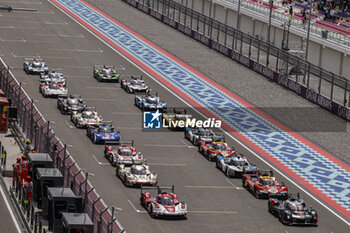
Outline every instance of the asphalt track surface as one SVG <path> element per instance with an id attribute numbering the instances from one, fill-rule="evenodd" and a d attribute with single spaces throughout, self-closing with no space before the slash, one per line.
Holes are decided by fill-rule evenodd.
<path id="1" fill-rule="evenodd" d="M 150 132 L 141 130 L 141 112 L 133 104 L 133 95 L 126 94 L 117 84 L 98 83 L 92 77 L 92 64 L 118 64 L 125 68 L 125 74 L 142 74 L 140 71 L 46 1 L 32 1 L 31 6 L 39 9 L 38 13 L 0 12 L 0 23 L 0 53 L 9 66 L 13 67 L 13 72 L 30 96 L 36 100 L 36 104 L 47 120 L 55 121 L 53 129 L 62 141 L 73 146 L 69 150 L 81 167 L 96 175 L 89 179 L 109 206 L 113 206 L 123 209 L 116 214 L 119 220 L 128 232 L 259 232 L 263 229 L 268 232 L 346 232 L 349 227 L 323 207 L 303 193 L 302 197 L 318 211 L 320 222 L 318 227 L 285 227 L 267 212 L 267 201 L 255 199 L 252 195 L 242 188 L 240 179 L 228 179 L 209 162 L 184 140 L 182 132 Z M 189 206 L 188 221 L 153 220 L 146 214 L 139 204 L 139 190 L 125 187 L 115 175 L 115 171 L 103 157 L 103 145 L 93 145 L 85 135 L 85 130 L 76 129 L 69 120 L 69 116 L 61 115 L 56 108 L 56 99 L 44 99 L 38 91 L 38 77 L 26 75 L 22 70 L 23 57 L 37 55 L 44 57 L 49 65 L 56 68 L 62 68 L 69 80 L 68 85 L 71 94 L 81 94 L 90 106 L 96 106 L 99 113 L 107 120 L 112 120 L 122 134 L 123 140 L 134 140 L 138 150 L 143 152 L 151 166 L 159 175 L 159 185 L 174 185 L 179 197 L 187 202 Z M 156 83 L 144 75 L 145 79 L 155 91 L 167 101 L 170 106 L 183 106 L 183 103 Z M 229 144 L 233 145 L 259 167 L 266 168 L 266 165 L 255 158 L 246 150 L 228 139 Z M 299 191 L 296 187 L 284 180 L 291 193 Z M 23 7 L 23 3 L 14 3 L 12 7 Z M 137 14 L 135 9 L 129 8 L 130 12 Z M 281 177 L 276 174 L 277 178 L 283 181 Z"/>

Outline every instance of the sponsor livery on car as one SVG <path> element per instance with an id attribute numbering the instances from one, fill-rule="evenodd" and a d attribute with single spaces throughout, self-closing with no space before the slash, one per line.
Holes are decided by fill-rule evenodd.
<path id="1" fill-rule="evenodd" d="M 284 198 L 288 197 L 288 190 L 287 186 L 283 183 L 279 183 L 273 175 L 273 171 L 263 171 L 257 170 L 259 171 L 252 171 L 246 172 L 243 174 L 242 181 L 244 187 L 253 193 L 253 195 L 257 198 L 270 198 L 268 197 Z"/>
<path id="2" fill-rule="evenodd" d="M 140 164 L 145 162 L 144 156 L 139 152 L 137 153 L 135 148 L 133 144 L 133 142 L 134 141 L 130 142 L 121 141 L 119 146 L 116 148 L 110 145 L 109 146 L 107 141 L 106 143 L 104 153 L 105 158 L 108 159 L 112 166 L 116 166 L 118 164 Z"/>
<path id="3" fill-rule="evenodd" d="M 142 76 L 130 76 L 130 80 L 125 79 L 126 76 L 123 76 L 123 78 L 121 81 L 121 88 L 123 88 L 127 93 L 144 92 L 149 91 L 149 86 L 145 84 L 144 79 L 143 81 Z"/>
<path id="4" fill-rule="evenodd" d="M 153 218 L 164 217 L 180 217 L 186 219 L 187 217 L 187 206 L 185 202 L 180 202 L 178 199 L 177 194 L 174 193 L 174 186 L 170 187 L 159 187 L 161 186 L 153 187 L 145 187 L 141 186 L 141 196 L 140 200 L 141 204 L 149 213 Z M 153 190 L 157 190 L 157 194 L 153 196 L 148 190 Z M 169 192 L 164 190 L 172 190 Z"/>
<path id="5" fill-rule="evenodd" d="M 297 199 L 291 196 L 286 200 L 281 200 L 273 198 L 270 198 L 268 202 L 268 211 L 272 214 L 278 217 L 281 222 L 286 225 L 317 225 L 318 219 L 317 211 L 311 207 L 306 207 L 305 201 L 299 198 L 299 193 Z"/>
<path id="6" fill-rule="evenodd" d="M 121 136 L 119 131 L 115 131 L 117 130 L 110 124 L 111 125 L 105 124 L 103 124 L 98 126 L 88 125 L 87 128 L 87 135 L 91 140 L 91 141 L 95 144 L 102 142 L 107 142 L 105 141 L 112 142 L 119 142 Z"/>
<path id="7" fill-rule="evenodd" d="M 43 59 L 33 58 L 25 58 L 23 64 L 24 71 L 28 74 L 38 74 L 46 72 L 50 69 L 48 67 L 46 64 Z"/>
<path id="8" fill-rule="evenodd" d="M 226 143 L 224 138 L 219 135 L 215 135 L 217 136 L 212 137 L 212 139 L 201 140 L 199 143 L 198 148 L 199 152 L 205 156 L 209 161 L 216 161 L 216 156 L 220 155 L 224 157 L 229 157 L 235 154 L 236 150 L 232 148 Z"/>
<path id="9" fill-rule="evenodd" d="M 94 65 L 93 70 L 94 78 L 100 82 L 104 81 L 111 82 L 119 82 L 120 76 L 117 72 L 118 69 L 113 65 Z"/>
<path id="10" fill-rule="evenodd" d="M 70 114 L 74 111 L 75 112 L 80 112 L 84 111 L 86 107 L 87 107 L 85 103 L 81 98 L 81 96 L 75 95 L 70 95 L 67 97 L 59 97 L 57 100 L 57 107 L 63 115 L 64 114 Z"/>
<path id="11" fill-rule="evenodd" d="M 45 97 L 49 97 L 68 96 L 68 90 L 63 84 L 54 82 L 41 82 L 39 86 L 39 92 Z"/>
<path id="12" fill-rule="evenodd" d="M 142 93 L 135 95 L 135 99 L 134 101 L 136 106 L 140 108 L 142 110 L 146 110 L 157 111 L 155 110 L 164 111 L 167 107 L 167 103 L 161 100 L 157 93 L 155 94 L 151 94 L 148 90 L 146 93 L 145 91 L 145 96 L 139 95 Z"/>
<path id="13" fill-rule="evenodd" d="M 215 133 L 209 128 L 193 128 L 189 127 L 185 129 L 184 137 L 190 141 L 191 141 L 193 145 L 198 146 L 201 140 L 202 141 L 211 141 L 213 136 L 215 136 Z"/>
<path id="14" fill-rule="evenodd" d="M 227 177 L 241 177 L 243 173 L 243 171 L 250 171 L 257 170 L 256 166 L 251 165 L 248 161 L 242 154 L 237 153 L 229 157 L 225 157 L 221 155 L 217 155 L 216 166 L 217 168 L 224 172 Z"/>
<path id="15" fill-rule="evenodd" d="M 84 111 L 83 112 L 73 111 L 72 110 L 71 116 L 71 120 L 77 128 L 85 128 L 89 125 L 93 126 L 97 126 L 101 125 L 103 120 L 102 116 L 99 116 L 97 112 L 95 107 L 86 107 Z"/>
<path id="16" fill-rule="evenodd" d="M 66 86 L 66 79 L 62 73 L 56 71 L 58 70 L 52 70 L 51 68 L 51 70 L 44 72 L 40 73 L 40 81 L 43 82 L 54 82 L 62 84 L 65 86 Z"/>
<path id="17" fill-rule="evenodd" d="M 133 186 L 148 185 L 153 186 L 157 185 L 158 181 L 158 177 L 156 173 L 150 171 L 150 170 L 149 166 L 143 163 L 141 164 L 117 164 L 116 167 L 116 174 L 123 182 L 125 186 Z"/>

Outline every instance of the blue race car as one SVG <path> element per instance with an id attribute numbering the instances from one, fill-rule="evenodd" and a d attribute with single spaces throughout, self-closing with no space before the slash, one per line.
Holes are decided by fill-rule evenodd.
<path id="1" fill-rule="evenodd" d="M 105 141 L 112 142 L 116 142 L 116 143 L 120 141 L 120 136 L 121 138 L 120 132 L 115 130 L 115 128 L 111 125 L 103 124 L 99 126 L 94 126 L 88 125 L 87 128 L 87 135 L 92 141 L 95 144 L 102 142 L 107 142 Z"/>
<path id="2" fill-rule="evenodd" d="M 28 74 L 39 74 L 48 72 L 49 68 L 48 67 L 44 61 L 43 59 L 39 59 L 35 58 L 36 59 L 30 58 L 25 58 L 24 61 L 23 65 L 24 71 Z"/>
<path id="3" fill-rule="evenodd" d="M 157 93 L 154 95 L 149 93 L 149 92 L 150 91 L 146 92 L 146 96 L 139 95 L 135 95 L 135 105 L 144 111 L 145 110 L 155 110 L 153 111 L 159 110 L 161 111 L 166 110 L 167 106 L 167 103 L 161 100 Z"/>

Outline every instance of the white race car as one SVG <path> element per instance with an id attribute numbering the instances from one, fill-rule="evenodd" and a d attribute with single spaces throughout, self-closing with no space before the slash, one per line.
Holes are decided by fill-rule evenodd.
<path id="1" fill-rule="evenodd" d="M 156 173 L 150 171 L 149 166 L 145 164 L 135 164 L 130 166 L 130 164 L 117 164 L 116 167 L 116 175 L 120 177 L 120 178 L 123 182 L 125 186 L 149 185 L 153 186 L 157 185 L 158 181 L 158 177 Z"/>
<path id="2" fill-rule="evenodd" d="M 241 177 L 244 171 L 252 170 L 256 170 L 255 166 L 250 164 L 246 158 L 243 155 L 239 154 L 235 154 L 227 158 L 226 156 L 220 155 L 217 156 L 216 165 L 217 168 L 224 172 L 227 177 Z"/>
<path id="3" fill-rule="evenodd" d="M 212 140 L 212 137 L 216 135 L 215 134 L 211 129 L 207 128 L 191 128 L 189 127 L 185 129 L 185 132 L 184 137 L 193 143 L 193 145 L 198 146 L 200 141 L 205 140 Z"/>

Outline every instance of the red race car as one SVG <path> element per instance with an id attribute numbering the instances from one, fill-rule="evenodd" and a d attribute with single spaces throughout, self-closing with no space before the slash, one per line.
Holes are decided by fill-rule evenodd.
<path id="1" fill-rule="evenodd" d="M 230 147 L 225 141 L 223 137 L 214 137 L 216 138 L 201 140 L 199 143 L 198 149 L 200 153 L 204 155 L 209 161 L 215 161 L 217 156 L 221 155 L 224 157 L 229 157 L 236 153 L 237 153 L 235 149 Z"/>
<path id="2" fill-rule="evenodd" d="M 141 186 L 141 195 L 140 200 L 141 204 L 149 213 L 153 218 L 162 217 L 180 217 L 186 219 L 187 217 L 187 206 L 185 202 L 180 202 L 177 197 L 177 194 L 174 193 L 174 186 L 168 187 L 159 187 L 161 186 L 153 187 L 145 187 Z M 158 190 L 157 195 L 151 196 L 150 192 L 145 191 L 145 189 L 154 189 Z M 167 192 L 163 190 L 171 190 L 171 192 Z"/>
<path id="3" fill-rule="evenodd" d="M 145 162 L 143 155 L 139 152 L 137 153 L 133 143 L 133 141 L 129 142 L 120 142 L 120 146 L 116 148 L 114 148 L 111 146 L 106 142 L 105 146 L 104 155 L 107 160 L 113 165 L 111 166 L 116 166 L 116 164 L 140 164 L 144 162 Z"/>
<path id="4" fill-rule="evenodd" d="M 280 184 L 273 175 L 273 171 L 266 171 L 255 170 L 248 172 L 244 173 L 242 180 L 243 186 L 247 189 L 253 193 L 256 198 L 269 198 L 271 197 L 284 199 L 288 198 L 288 189 L 286 185 L 285 186 L 283 182 Z"/>

